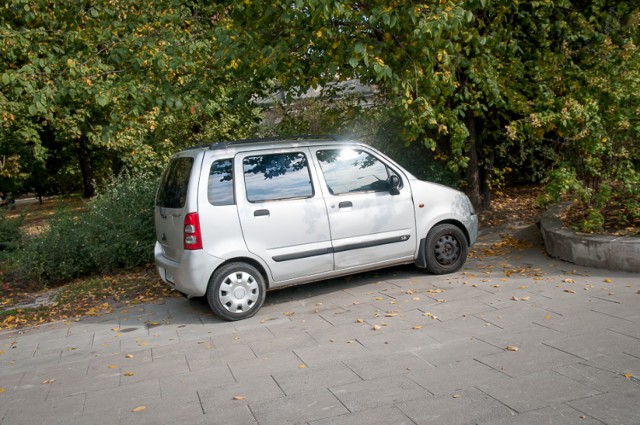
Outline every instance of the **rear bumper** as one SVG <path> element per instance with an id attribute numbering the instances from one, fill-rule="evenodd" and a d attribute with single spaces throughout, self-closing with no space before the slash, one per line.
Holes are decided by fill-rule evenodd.
<path id="1" fill-rule="evenodd" d="M 205 295 L 210 277 L 218 266 L 223 263 L 223 260 L 208 254 L 203 250 L 184 251 L 181 260 L 178 262 L 165 256 L 160 243 L 156 242 L 154 250 L 155 263 L 159 274 L 163 281 L 173 288 L 186 295 L 192 297 L 199 297 Z"/>

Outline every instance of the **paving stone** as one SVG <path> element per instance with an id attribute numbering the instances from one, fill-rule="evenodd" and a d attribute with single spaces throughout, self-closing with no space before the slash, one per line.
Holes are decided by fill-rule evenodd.
<path id="1" fill-rule="evenodd" d="M 158 347 L 152 347 L 151 350 L 153 360 L 168 356 L 185 355 L 190 353 L 205 352 L 209 351 L 215 348 L 212 340 L 209 336 L 205 338 L 195 339 L 162 345 Z"/>
<path id="2" fill-rule="evenodd" d="M 544 371 L 513 379 L 506 382 L 483 384 L 478 386 L 479 389 L 517 412 L 521 413 L 546 407 L 551 405 L 596 395 L 599 391 L 552 371 Z"/>
<path id="3" fill-rule="evenodd" d="M 402 375 L 386 377 L 368 381 L 363 381 L 342 385 L 330 387 L 331 392 L 352 412 L 359 411 L 411 400 L 428 398 L 432 395 L 426 390 L 411 380 Z"/>
<path id="4" fill-rule="evenodd" d="M 61 354 L 60 352 L 49 352 L 48 354 L 37 357 L 27 357 L 16 360 L 5 359 L 0 365 L 1 373 L 8 374 L 12 374 L 45 368 L 56 368 L 59 362 Z"/>
<path id="5" fill-rule="evenodd" d="M 421 329 L 409 329 L 383 333 L 376 332 L 370 333 L 363 337 L 359 337 L 357 341 L 366 348 L 369 353 L 375 353 L 380 355 L 385 354 L 390 354 L 407 351 L 415 351 L 439 342 L 427 335 L 430 326 L 428 325 Z"/>
<path id="6" fill-rule="evenodd" d="M 616 389 L 625 390 L 636 387 L 637 383 L 633 380 L 625 377 L 622 373 L 617 373 L 604 370 L 586 364 L 578 363 L 559 367 L 552 369 L 556 372 L 578 382 L 591 387 L 601 392 L 615 391 Z"/>
<path id="7" fill-rule="evenodd" d="M 257 376 L 250 379 L 247 379 L 240 383 L 230 384 L 223 384 L 198 390 L 198 395 L 205 413 L 209 417 L 215 415 L 221 411 L 239 406 L 246 406 L 251 403 L 257 403 L 263 401 L 281 398 L 285 395 L 271 376 Z"/>
<path id="8" fill-rule="evenodd" d="M 392 357 L 394 361 L 389 361 L 389 355 L 371 355 L 361 356 L 355 359 L 345 361 L 344 364 L 356 373 L 360 377 L 365 380 L 369 380 L 386 376 L 401 375 L 410 371 L 433 368 L 433 366 L 418 356 L 411 352 L 396 352 Z"/>
<path id="9" fill-rule="evenodd" d="M 159 378 L 161 393 L 162 398 L 173 402 L 200 391 L 225 385 L 231 385 L 237 383 L 227 365 L 220 365 L 204 369 L 200 369 L 194 372 L 168 376 Z"/>
<path id="10" fill-rule="evenodd" d="M 340 361 L 347 360 L 359 357 L 366 353 L 366 349 L 354 339 L 341 339 L 337 335 L 334 342 L 321 343 L 313 347 L 295 349 L 294 352 L 307 366 L 315 367 L 324 363 L 329 359 L 336 361 Z"/>
<path id="11" fill-rule="evenodd" d="M 303 363 L 299 357 L 290 351 L 273 353 L 248 360 L 228 363 L 233 375 L 238 382 L 255 377 L 255 376 L 270 375 L 281 372 L 293 371 L 300 367 Z"/>
<path id="12" fill-rule="evenodd" d="M 447 394 L 452 395 L 459 391 L 466 390 L 470 390 L 479 385 L 489 383 L 509 382 L 510 378 L 504 374 L 475 360 L 466 360 L 458 362 L 446 364 L 441 366 L 418 370 L 413 370 L 405 374 L 406 377 L 412 380 L 433 394 L 440 395 Z"/>
<path id="13" fill-rule="evenodd" d="M 445 395 L 418 399 L 398 404 L 398 408 L 418 425 L 437 424 L 458 425 L 477 424 L 501 418 L 512 418 L 515 413 L 494 399 L 476 390 L 461 391 L 453 395 Z"/>
<path id="14" fill-rule="evenodd" d="M 79 395 L 36 403 L 32 403 L 28 405 L 20 405 L 14 404 L 10 406 L 6 414 L 2 420 L 2 424 L 21 425 L 32 425 L 34 422 L 34 417 L 41 418 L 54 418 L 58 421 L 66 418 L 81 416 L 85 400 L 85 394 Z M 48 420 L 42 423 L 49 423 Z"/>
<path id="15" fill-rule="evenodd" d="M 635 377 L 640 377 L 640 358 L 623 353 L 619 353 L 601 357 L 599 357 L 582 363 L 590 366 L 604 370 L 620 374 L 621 375 L 630 374 Z"/>
<path id="16" fill-rule="evenodd" d="M 638 407 L 640 399 L 640 386 L 630 390 L 611 392 L 568 402 L 567 404 L 576 409 L 607 424 L 640 424 L 640 410 Z"/>
<path id="17" fill-rule="evenodd" d="M 382 407 L 384 408 L 373 409 L 357 412 L 309 422 L 309 425 L 351 425 L 374 424 L 412 425 L 415 424 L 409 418 L 398 409 L 394 407 Z"/>
<path id="18" fill-rule="evenodd" d="M 629 323 L 628 321 L 615 317 L 610 316 L 599 312 L 588 310 L 583 310 L 582 312 L 571 315 L 559 317 L 553 316 L 549 318 L 545 317 L 535 321 L 536 324 L 547 327 L 571 336 L 577 336 L 583 334 L 587 334 L 612 328 Z"/>
<path id="19" fill-rule="evenodd" d="M 445 343 L 460 340 L 467 340 L 472 337 L 479 337 L 497 332 L 501 330 L 501 328 L 476 317 L 471 316 L 462 318 L 448 320 L 440 323 L 436 323 L 432 326 L 425 327 L 424 329 L 429 336 L 441 343 Z"/>
<path id="20" fill-rule="evenodd" d="M 482 363 L 506 374 L 513 377 L 527 375 L 545 370 L 550 370 L 558 366 L 578 363 L 581 359 L 573 355 L 558 350 L 543 344 L 532 344 L 522 348 L 514 345 L 519 351 L 510 351 L 506 349 L 506 345 L 499 353 L 483 356 L 477 360 Z"/>
<path id="21" fill-rule="evenodd" d="M 481 313 L 474 315 L 477 317 L 503 329 L 509 329 L 543 321 L 551 315 L 551 319 L 559 316 L 544 309 L 519 302 L 515 303 L 513 307 L 505 308 L 486 313 Z"/>
<path id="22" fill-rule="evenodd" d="M 553 341 L 545 342 L 545 345 L 547 345 L 582 358 L 588 360 L 598 357 L 604 356 L 613 352 L 630 352 L 640 350 L 640 340 L 620 334 L 608 331 L 585 333 L 577 336 L 569 337 Z"/>
<path id="23" fill-rule="evenodd" d="M 238 344 L 228 347 L 222 347 L 218 349 L 213 349 L 200 351 L 193 353 L 186 354 L 186 358 L 189 366 L 189 370 L 193 372 L 201 369 L 205 369 L 219 365 L 225 365 L 231 362 L 235 362 L 244 360 L 255 359 L 255 355 L 249 346 L 244 344 Z"/>
<path id="24" fill-rule="evenodd" d="M 183 374 L 189 372 L 189 367 L 185 355 L 179 356 L 163 357 L 157 360 L 140 362 L 136 364 L 127 364 L 121 368 L 122 373 L 120 382 L 123 384 L 129 384 L 154 378 L 160 378 L 175 375 Z"/>
<path id="25" fill-rule="evenodd" d="M 297 394 L 323 388 L 361 381 L 361 378 L 350 368 L 339 362 L 331 362 L 312 367 L 298 368 L 298 370 L 273 374 L 273 377 L 285 394 L 290 395 Z"/>
<path id="26" fill-rule="evenodd" d="M 151 425 L 164 424 L 162 425 L 205 423 L 205 417 L 197 393 L 194 391 L 188 398 L 184 397 L 180 398 L 179 403 L 167 403 L 167 400 L 153 400 L 130 409 L 122 409 L 120 412 L 120 424 L 125 425 Z"/>
<path id="27" fill-rule="evenodd" d="M 623 322 L 609 328 L 610 331 L 618 333 L 635 338 L 640 340 L 640 326 L 635 322 Z"/>
<path id="28" fill-rule="evenodd" d="M 76 377 L 72 376 L 55 378 L 45 378 L 51 375 L 42 375 L 43 382 L 48 379 L 56 379 L 50 386 L 50 391 L 47 397 L 48 400 L 51 399 L 63 398 L 75 395 L 93 392 L 111 388 L 116 388 L 119 386 L 121 373 L 120 369 L 107 370 L 102 374 L 95 374 L 91 376 L 84 375 Z"/>
<path id="29" fill-rule="evenodd" d="M 160 387 L 157 379 L 151 379 L 146 381 L 125 385 L 115 387 L 87 393 L 84 409 L 84 414 L 91 414 L 99 412 L 118 412 L 123 409 L 128 410 L 160 399 Z"/>
<path id="30" fill-rule="evenodd" d="M 444 343 L 435 343 L 415 351 L 416 354 L 426 361 L 436 366 L 467 360 L 484 358 L 489 355 L 503 352 L 503 350 L 479 340 L 475 338 L 469 338 L 467 339 L 459 339 Z"/>
<path id="31" fill-rule="evenodd" d="M 548 407 L 516 415 L 512 417 L 507 417 L 482 423 L 482 425 L 602 425 L 602 422 L 586 416 L 582 413 L 564 404 L 559 404 Z"/>
<path id="32" fill-rule="evenodd" d="M 464 298 L 462 299 L 456 299 L 442 303 L 437 302 L 428 307 L 422 308 L 423 312 L 430 312 L 437 316 L 442 321 L 472 316 L 476 314 L 492 312 L 496 309 L 473 298 Z"/>
<path id="33" fill-rule="evenodd" d="M 529 347 L 536 347 L 545 342 L 550 341 L 557 341 L 567 337 L 567 335 L 549 328 L 534 324 L 528 324 L 521 327 L 499 330 L 489 334 L 484 334 L 476 338 L 502 349 L 509 345 L 518 347 L 522 349 Z"/>
<path id="34" fill-rule="evenodd" d="M 254 415 L 260 425 L 280 425 L 302 423 L 336 416 L 348 413 L 348 411 L 335 396 L 325 389 L 323 390 L 308 392 L 275 399 L 252 403 L 250 403 L 250 408 Z"/>

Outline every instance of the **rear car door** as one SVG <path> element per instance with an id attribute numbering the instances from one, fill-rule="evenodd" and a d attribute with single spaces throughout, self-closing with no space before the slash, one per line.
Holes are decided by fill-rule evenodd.
<path id="1" fill-rule="evenodd" d="M 417 245 L 415 225 L 415 216 L 411 191 L 405 177 L 382 160 L 375 152 L 359 147 L 350 148 L 328 147 L 313 149 L 313 153 L 319 164 L 323 176 L 334 255 L 335 269 L 364 268 L 369 265 L 407 261 L 413 259 Z M 399 179 L 400 185 L 397 191 L 392 190 L 390 181 L 393 174 Z"/>
<path id="2" fill-rule="evenodd" d="M 309 159 L 310 151 L 306 148 L 285 149 L 249 152 L 236 155 L 235 160 L 236 177 L 238 193 L 237 204 L 243 235 L 249 251 L 260 257 L 269 266 L 274 282 L 278 282 L 325 273 L 333 270 L 333 258 L 326 205 L 318 188 L 317 173 L 310 168 L 314 166 Z"/>
<path id="3" fill-rule="evenodd" d="M 180 263 L 184 249 L 183 233 L 185 216 L 188 212 L 189 196 L 197 196 L 193 190 L 190 194 L 189 187 L 190 181 L 197 181 L 197 174 L 198 167 L 193 166 L 201 160 L 201 151 L 194 150 L 181 153 L 174 156 L 162 177 L 156 197 L 155 219 L 157 240 L 161 246 L 165 257 Z M 172 281 L 171 276 L 167 278 Z M 192 199 L 191 203 L 196 204 Z"/>

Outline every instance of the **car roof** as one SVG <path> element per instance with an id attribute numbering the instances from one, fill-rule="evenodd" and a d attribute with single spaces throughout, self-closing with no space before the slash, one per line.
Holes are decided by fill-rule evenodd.
<path id="1" fill-rule="evenodd" d="M 197 146 L 191 148 L 185 149 L 185 151 L 197 149 L 199 150 L 222 151 L 220 150 L 239 152 L 260 149 L 273 149 L 291 147 L 296 147 L 320 145 L 324 146 L 329 145 L 334 145 L 338 146 L 348 144 L 352 145 L 361 143 L 353 139 L 336 136 L 306 136 L 291 136 L 283 137 L 261 138 L 246 139 L 214 142 L 209 145 Z"/>

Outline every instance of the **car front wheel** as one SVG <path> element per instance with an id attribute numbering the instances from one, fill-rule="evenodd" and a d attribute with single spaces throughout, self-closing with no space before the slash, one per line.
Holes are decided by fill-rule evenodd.
<path id="1" fill-rule="evenodd" d="M 444 274 L 456 272 L 463 266 L 466 260 L 468 249 L 467 241 L 465 235 L 457 226 L 450 224 L 442 224 L 434 226 L 428 234 L 425 242 L 426 254 L 426 264 L 429 271 L 434 274 Z"/>
<path id="2" fill-rule="evenodd" d="M 251 317 L 257 313 L 264 301 L 266 293 L 266 288 L 263 276 L 256 268 L 248 264 L 239 262 L 224 265 L 213 274 L 209 282 L 207 293 L 207 300 L 211 308 L 216 315 L 224 320 L 235 321 Z"/>

